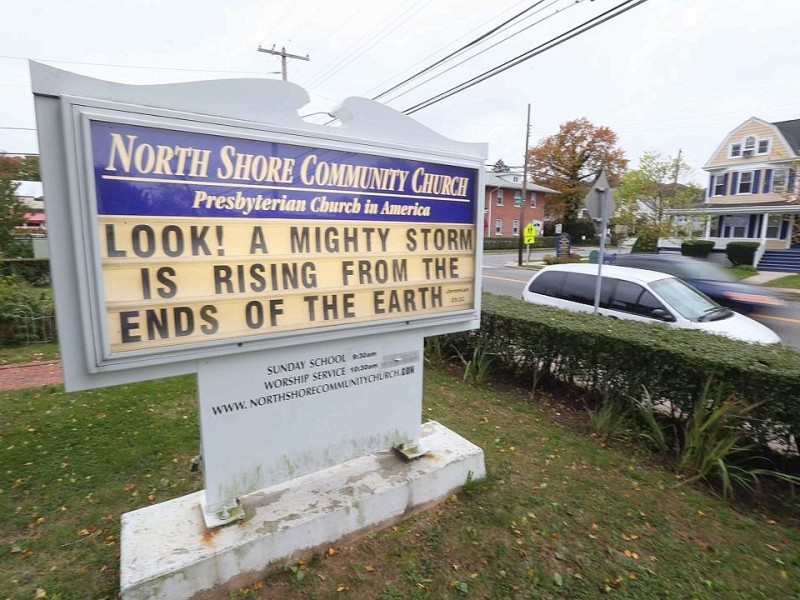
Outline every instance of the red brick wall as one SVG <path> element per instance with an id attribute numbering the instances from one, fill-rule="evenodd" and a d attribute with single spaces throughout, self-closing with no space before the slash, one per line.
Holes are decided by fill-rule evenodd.
<path id="1" fill-rule="evenodd" d="M 520 219 L 522 207 L 515 205 L 515 196 L 522 191 L 511 188 L 502 188 L 503 206 L 497 206 L 497 198 L 498 188 L 487 186 L 485 191 L 484 202 L 484 237 L 511 237 L 515 235 L 513 229 L 513 221 Z M 534 192 L 529 190 L 527 194 L 528 198 L 525 208 L 525 223 L 533 220 L 544 221 L 544 211 L 547 194 Z M 502 229 L 500 233 L 496 233 L 495 223 L 499 218 L 502 222 Z M 536 197 L 536 207 L 532 208 L 529 202 Z"/>

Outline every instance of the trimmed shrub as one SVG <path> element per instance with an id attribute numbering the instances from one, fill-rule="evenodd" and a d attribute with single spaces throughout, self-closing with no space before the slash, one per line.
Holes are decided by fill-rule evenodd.
<path id="1" fill-rule="evenodd" d="M 755 254 L 759 246 L 759 242 L 729 242 L 726 248 L 726 255 L 733 265 L 743 265 L 754 266 Z"/>
<path id="2" fill-rule="evenodd" d="M 790 434 L 800 434 L 800 406 L 797 401 L 797 392 L 800 388 L 800 353 L 780 345 L 757 345 L 701 332 L 573 313 L 550 307 L 530 304 L 508 297 L 483 294 L 480 330 L 448 335 L 445 342 L 467 356 L 477 345 L 494 356 L 493 373 L 499 378 L 515 377 L 528 383 L 532 381 L 579 387 L 583 392 L 599 396 L 617 395 L 634 404 L 649 395 L 656 404 L 675 409 L 676 415 L 690 415 L 710 376 L 722 396 L 741 400 L 746 406 L 757 405 L 740 426 L 744 435 L 761 443 L 777 440 L 786 442 Z"/>
<path id="3" fill-rule="evenodd" d="M 561 256 L 547 255 L 542 259 L 545 264 L 549 265 L 571 263 L 581 262 L 582 258 L 580 254 L 572 253 L 568 256 Z"/>
<path id="4" fill-rule="evenodd" d="M 707 258 L 713 249 L 714 247 L 714 242 L 710 240 L 684 240 L 681 245 L 681 255 L 699 258 Z"/>
<path id="5" fill-rule="evenodd" d="M 516 250 L 520 247 L 518 237 L 514 236 L 512 237 L 484 237 L 483 250 Z M 556 243 L 556 238 L 553 236 L 537 236 L 533 248 L 554 248 Z"/>

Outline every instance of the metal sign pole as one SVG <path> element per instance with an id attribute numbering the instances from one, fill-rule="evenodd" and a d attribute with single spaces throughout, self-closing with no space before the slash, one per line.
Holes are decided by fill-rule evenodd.
<path id="1" fill-rule="evenodd" d="M 604 261 L 605 238 L 607 215 L 607 203 L 605 198 L 606 188 L 596 187 L 595 190 L 598 196 L 599 202 L 601 209 L 600 230 L 600 244 L 598 260 L 598 274 L 596 282 L 593 315 L 598 313 L 602 279 L 602 268 Z"/>

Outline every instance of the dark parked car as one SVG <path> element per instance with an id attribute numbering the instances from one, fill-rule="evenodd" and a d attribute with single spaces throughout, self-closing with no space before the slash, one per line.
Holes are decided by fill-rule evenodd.
<path id="1" fill-rule="evenodd" d="M 688 283 L 720 304 L 741 312 L 752 312 L 785 305 L 785 301 L 777 293 L 765 288 L 740 282 L 725 269 L 709 261 L 677 255 L 659 254 L 629 254 L 618 256 L 614 264 L 620 266 L 624 266 L 651 270 L 673 275 Z"/>

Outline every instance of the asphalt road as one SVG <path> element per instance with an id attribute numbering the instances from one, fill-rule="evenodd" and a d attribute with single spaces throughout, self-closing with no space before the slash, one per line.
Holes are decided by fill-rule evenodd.
<path id="1" fill-rule="evenodd" d="M 521 298 L 522 289 L 532 274 L 530 270 L 506 266 L 517 262 L 517 253 L 512 254 L 490 254 L 484 255 L 482 284 L 483 290 L 491 293 Z M 800 350 L 800 296 L 789 296 L 790 300 L 786 307 L 773 309 L 769 312 L 748 315 L 776 332 L 785 344 L 794 348 Z"/>

